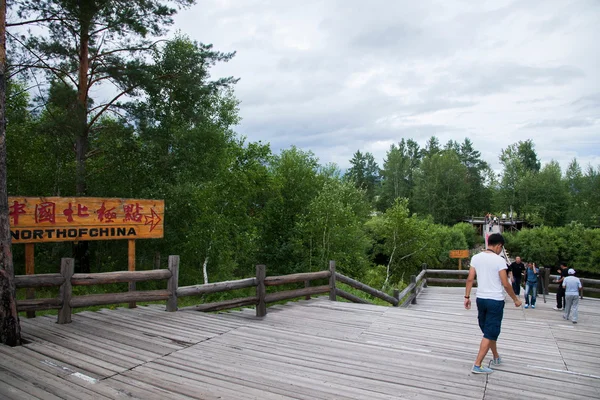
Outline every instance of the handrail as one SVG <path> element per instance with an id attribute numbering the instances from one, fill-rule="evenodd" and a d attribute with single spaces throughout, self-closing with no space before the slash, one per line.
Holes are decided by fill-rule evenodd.
<path id="1" fill-rule="evenodd" d="M 385 293 L 380 291 L 360 282 L 346 276 L 342 274 L 336 272 L 336 280 L 340 280 L 339 281 L 373 296 L 381 299 L 395 306 L 399 305 L 398 304 L 398 299 L 395 298 Z"/>
<path id="2" fill-rule="evenodd" d="M 72 308 L 124 303 L 135 301 L 146 301 L 167 300 L 174 294 L 170 290 L 135 291 L 120 293 L 111 293 L 76 296 L 72 296 L 72 287 L 76 286 L 133 282 L 139 282 L 155 280 L 167 280 L 172 281 L 177 274 L 178 262 L 174 266 L 171 258 L 176 256 L 169 257 L 170 269 L 143 271 L 125 271 L 85 274 L 74 274 L 74 258 L 62 258 L 61 263 L 61 274 L 20 275 L 15 277 L 16 288 L 59 287 L 59 296 L 55 298 L 44 298 L 21 300 L 17 300 L 17 311 L 38 311 L 54 309 L 59 309 L 58 324 L 71 323 Z"/>
<path id="3" fill-rule="evenodd" d="M 267 277 L 264 265 L 256 265 L 256 277 L 236 280 L 178 287 L 179 267 L 179 256 L 169 256 L 169 269 L 145 271 L 124 271 L 88 274 L 74 274 L 74 260 L 70 258 L 61 259 L 61 274 L 45 274 L 15 277 L 17 287 L 22 288 L 49 286 L 60 286 L 60 293 L 57 298 L 18 300 L 18 311 L 35 311 L 53 309 L 59 309 L 58 323 L 71 323 L 72 308 L 149 301 L 167 301 L 166 311 L 176 311 L 178 297 L 195 296 L 254 287 L 257 295 L 181 308 L 202 311 L 218 311 L 252 305 L 256 306 L 257 316 L 262 317 L 266 315 L 266 304 L 301 297 L 309 298 L 313 295 L 329 293 L 330 299 L 334 301 L 339 297 L 356 303 L 371 304 L 371 302 L 337 288 L 336 280 L 396 306 L 406 306 L 410 303 L 415 304 L 417 295 L 426 284 L 426 265 L 417 276 L 411 276 L 411 283 L 401 292 L 395 290 L 392 296 L 335 271 L 335 261 L 330 262 L 329 270 Z M 72 286 L 148 281 L 151 280 L 168 280 L 167 290 L 135 291 L 77 296 L 72 296 Z M 290 284 L 304 282 L 304 288 L 267 293 L 266 287 Z M 328 285 L 311 286 L 310 281 L 329 279 Z"/>
<path id="4" fill-rule="evenodd" d="M 426 280 L 428 284 L 439 284 L 443 285 L 454 284 L 465 284 L 467 279 L 461 279 L 461 277 L 466 277 L 470 271 L 466 270 L 451 270 L 427 269 Z M 548 294 L 550 289 L 556 290 L 558 288 L 558 284 L 551 282 L 551 279 L 555 280 L 560 277 L 558 275 L 550 274 L 550 268 L 540 267 L 540 278 L 543 284 L 544 294 Z M 600 285 L 600 280 L 587 278 L 579 278 L 583 284 L 583 291 L 584 295 L 587 293 L 600 293 L 600 288 L 596 287 L 590 287 L 590 285 Z M 451 278 L 435 278 L 430 276 L 436 276 L 437 275 L 452 275 L 457 277 Z"/>

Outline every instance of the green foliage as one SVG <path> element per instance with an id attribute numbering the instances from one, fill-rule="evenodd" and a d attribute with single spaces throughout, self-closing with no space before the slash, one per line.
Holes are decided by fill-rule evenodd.
<path id="1" fill-rule="evenodd" d="M 556 228 L 546 227 L 537 227 L 533 229 L 527 229 L 506 236 L 507 240 L 506 247 L 512 256 L 520 256 L 525 260 L 535 262 L 542 266 L 556 267 L 562 261 L 578 270 L 596 273 L 600 273 L 599 263 L 600 259 L 600 230 L 585 228 L 582 224 L 572 223 L 566 226 Z"/>
<path id="2" fill-rule="evenodd" d="M 247 142 L 233 130 L 240 120 L 233 77 L 211 79 L 211 66 L 231 60 L 235 53 L 223 53 L 180 34 L 161 45 L 149 45 L 148 36 L 163 34 L 176 10 L 166 5 L 187 6 L 194 1 L 145 1 L 115 2 L 110 0 L 83 2 L 45 0 L 12 2 L 19 16 L 30 18 L 60 16 L 60 21 L 49 21 L 47 36 L 23 38 L 57 74 L 51 73 L 40 97 L 31 100 L 26 89 L 30 75 L 9 83 L 7 109 L 9 194 L 33 196 L 75 196 L 79 161 L 75 156 L 78 140 L 85 133 L 85 179 L 89 196 L 165 199 L 165 239 L 138 243 L 138 268 L 150 269 L 158 252 L 164 262 L 169 254 L 181 255 L 180 285 L 212 282 L 253 276 L 255 263 L 266 264 L 270 275 L 321 270 L 333 259 L 341 272 L 387 291 L 403 287 L 411 275 L 418 273 L 423 262 L 432 267 L 455 268 L 456 262 L 447 258 L 450 250 L 474 248 L 483 241 L 470 224 L 459 223 L 465 216 L 486 214 L 493 206 L 498 214 L 513 209 L 537 228 L 505 235 L 510 253 L 544 265 L 556 265 L 561 258 L 582 271 L 600 272 L 600 230 L 588 228 L 600 225 L 600 171 L 592 166 L 582 169 L 574 159 L 564 175 L 554 160 L 542 166 L 531 139 L 512 144 L 501 152 L 502 174 L 497 177 L 468 138 L 461 143 L 451 140 L 443 147 L 434 135 L 421 147 L 415 140 L 403 138 L 391 146 L 380 170 L 372 154 L 357 150 L 344 177 L 335 165 L 322 165 L 312 152 L 293 147 L 273 155 L 268 144 Z M 87 31 L 106 26 L 105 40 L 94 34 L 90 39 L 88 78 L 91 86 L 112 81 L 123 96 L 110 103 L 96 105 L 87 95 L 83 109 L 78 81 L 78 49 L 72 46 L 73 32 Z M 126 242 L 91 242 L 93 272 L 123 270 L 127 262 Z M 71 244 L 36 245 L 37 272 L 57 272 L 60 257 L 72 255 Z M 15 251 L 18 272 L 22 271 L 23 252 L 19 247 Z M 12 58 L 20 63 L 33 62 L 15 51 Z M 201 301 L 220 300 L 221 293 Z"/>

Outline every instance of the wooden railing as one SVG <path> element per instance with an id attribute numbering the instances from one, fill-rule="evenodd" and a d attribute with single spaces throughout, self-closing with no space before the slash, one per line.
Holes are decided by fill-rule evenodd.
<path id="1" fill-rule="evenodd" d="M 171 300 L 173 291 L 169 290 L 133 291 L 121 293 L 112 293 L 77 296 L 72 295 L 72 286 L 108 284 L 128 282 L 137 282 L 157 280 L 168 280 L 168 287 L 174 286 L 173 281 L 177 279 L 177 273 L 179 261 L 179 256 L 169 256 L 169 269 L 163 270 L 113 272 L 89 274 L 74 274 L 74 258 L 62 258 L 61 263 L 61 274 L 46 274 L 15 276 L 15 288 L 59 287 L 59 295 L 55 298 L 48 298 L 17 300 L 17 311 L 37 311 L 58 309 L 58 323 L 62 324 L 71 322 L 72 309 L 91 306 L 150 301 Z"/>
<path id="2" fill-rule="evenodd" d="M 427 269 L 426 280 L 428 284 L 449 285 L 462 285 L 466 284 L 466 278 L 469 272 L 468 270 L 449 270 Z M 550 291 L 555 293 L 558 287 L 558 284 L 552 282 L 559 277 L 556 275 L 550 275 L 551 270 L 550 268 L 540 267 L 539 276 L 544 290 L 544 294 L 549 294 Z M 584 278 L 580 278 L 583 286 L 583 295 L 600 294 L 600 280 Z M 437 276 L 444 276 L 443 278 L 435 277 Z"/>
<path id="3" fill-rule="evenodd" d="M 427 271 L 425 265 L 419 275 L 411 277 L 411 282 L 403 291 L 395 290 L 394 297 L 337 272 L 335 266 L 335 262 L 331 261 L 328 270 L 279 276 L 266 277 L 266 266 L 256 265 L 256 277 L 208 284 L 178 287 L 179 265 L 179 256 L 169 256 L 169 269 L 144 271 L 131 271 L 83 274 L 74 274 L 74 259 L 64 258 L 61 262 L 61 273 L 15 276 L 16 288 L 59 287 L 59 296 L 54 298 L 17 300 L 18 311 L 37 311 L 58 309 L 58 324 L 70 323 L 73 308 L 103 305 L 155 301 L 166 301 L 166 311 L 178 311 L 178 298 L 256 287 L 256 294 L 252 296 L 207 303 L 185 308 L 200 311 L 218 311 L 252 305 L 256 306 L 256 314 L 259 318 L 267 314 L 266 304 L 301 297 L 308 299 L 313 295 L 329 293 L 330 300 L 335 301 L 337 296 L 356 303 L 373 304 L 369 301 L 336 287 L 336 282 L 340 282 L 387 302 L 395 306 L 406 306 L 416 303 L 417 295 L 427 284 L 425 277 Z M 73 296 L 73 286 L 93 285 L 140 282 L 167 279 L 167 290 L 135 291 L 77 296 Z M 266 287 L 284 285 L 304 282 L 304 288 L 267 293 Z M 327 285 L 311 286 L 311 282 L 325 279 L 329 281 Z"/>

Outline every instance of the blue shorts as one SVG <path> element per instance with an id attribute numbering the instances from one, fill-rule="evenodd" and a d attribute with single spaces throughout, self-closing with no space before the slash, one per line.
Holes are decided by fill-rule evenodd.
<path id="1" fill-rule="evenodd" d="M 504 307 L 505 303 L 504 300 L 497 300 L 477 298 L 476 301 L 478 312 L 478 319 L 480 328 L 483 333 L 484 338 L 494 341 L 496 341 L 500 333 Z"/>

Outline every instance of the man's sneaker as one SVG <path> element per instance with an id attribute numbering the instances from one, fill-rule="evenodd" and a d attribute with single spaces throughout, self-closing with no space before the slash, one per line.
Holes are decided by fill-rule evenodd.
<path id="1" fill-rule="evenodd" d="M 563 309 L 558 307 L 554 307 L 553 310 L 562 311 Z"/>
<path id="2" fill-rule="evenodd" d="M 492 360 L 492 364 L 495 365 L 499 365 L 503 362 L 502 361 L 501 357 L 497 357 L 499 358 L 495 358 Z"/>
<path id="3" fill-rule="evenodd" d="M 531 308 L 535 308 L 535 305 L 532 305 Z"/>
<path id="4" fill-rule="evenodd" d="M 478 366 L 474 365 L 471 371 L 472 372 L 476 374 L 489 374 L 493 373 L 493 370 L 489 368 L 481 366 Z"/>
<path id="5" fill-rule="evenodd" d="M 529 308 L 529 306 L 527 303 L 524 307 L 525 309 Z"/>
<path id="6" fill-rule="evenodd" d="M 573 321 L 572 320 L 573 324 L 577 324 L 577 321 Z"/>

